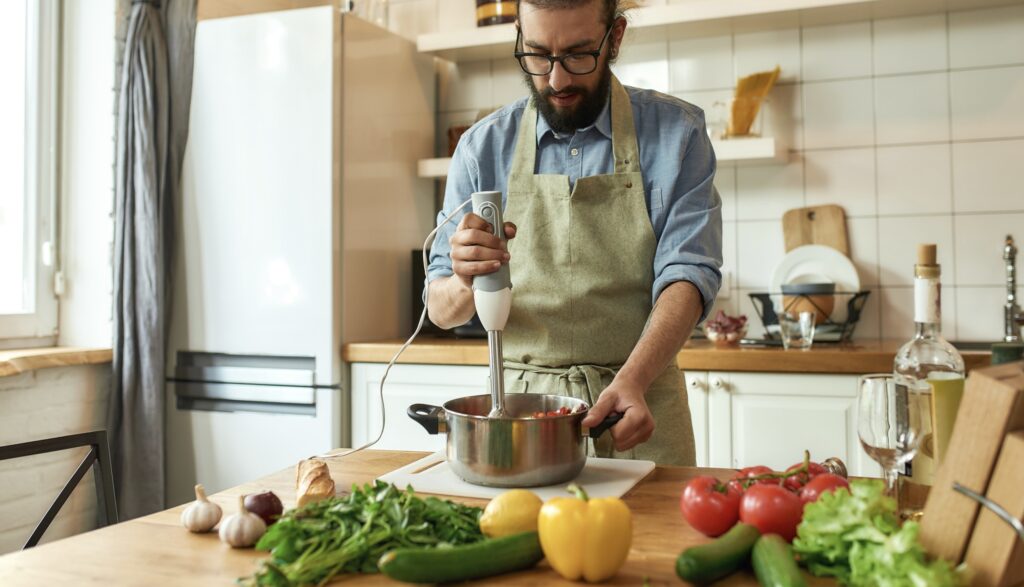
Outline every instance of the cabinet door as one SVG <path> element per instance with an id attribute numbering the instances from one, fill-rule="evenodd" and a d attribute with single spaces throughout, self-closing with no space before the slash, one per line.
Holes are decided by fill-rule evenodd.
<path id="1" fill-rule="evenodd" d="M 696 467 L 709 467 L 708 450 L 708 407 L 707 403 L 708 395 L 708 373 L 703 371 L 686 371 L 684 375 L 688 400 L 694 435 L 696 454 Z"/>
<path id="2" fill-rule="evenodd" d="M 714 433 L 711 437 L 711 466 L 743 467 L 761 464 L 777 469 L 783 469 L 800 460 L 804 450 L 809 450 L 813 459 L 819 461 L 832 457 L 843 459 L 851 475 L 877 475 L 877 469 L 860 447 L 856 427 L 856 375 L 832 375 L 744 373 L 709 373 L 709 427 Z"/>
<path id="3" fill-rule="evenodd" d="M 438 365 L 396 365 L 391 369 L 384 386 L 384 403 L 386 419 L 383 436 L 373 448 L 387 450 L 435 451 L 445 449 L 445 435 L 429 435 L 421 426 L 406 415 L 407 408 L 414 403 L 440 405 L 455 398 L 488 393 L 487 383 L 488 371 L 487 367 Z M 351 365 L 352 431 L 352 446 L 360 446 L 376 437 L 382 425 L 379 385 L 387 365 L 374 363 L 355 363 Z"/>

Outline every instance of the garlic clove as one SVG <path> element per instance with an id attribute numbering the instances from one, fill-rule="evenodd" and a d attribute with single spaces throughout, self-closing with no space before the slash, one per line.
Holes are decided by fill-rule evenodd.
<path id="1" fill-rule="evenodd" d="M 238 512 L 226 518 L 220 528 L 219 533 L 220 540 L 234 548 L 245 548 L 253 546 L 266 531 L 266 524 L 260 517 L 247 511 L 244 504 L 245 495 L 240 495 L 238 502 Z"/>
<path id="2" fill-rule="evenodd" d="M 195 487 L 196 500 L 182 511 L 181 522 L 185 528 L 194 533 L 208 532 L 219 522 L 222 516 L 222 510 L 218 505 L 208 500 L 202 485 L 198 483 Z"/>

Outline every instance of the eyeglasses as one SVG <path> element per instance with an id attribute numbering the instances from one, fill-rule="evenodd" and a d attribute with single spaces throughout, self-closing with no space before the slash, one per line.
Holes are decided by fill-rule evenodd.
<path id="1" fill-rule="evenodd" d="M 514 56 L 519 62 L 522 68 L 527 74 L 535 76 L 543 76 L 551 73 L 557 61 L 567 72 L 574 75 L 586 75 L 596 70 L 599 56 L 613 28 L 609 27 L 596 51 L 571 53 L 559 56 L 554 56 L 545 54 L 515 51 Z M 517 28 L 516 48 L 520 47 L 522 39 L 521 30 Z"/>

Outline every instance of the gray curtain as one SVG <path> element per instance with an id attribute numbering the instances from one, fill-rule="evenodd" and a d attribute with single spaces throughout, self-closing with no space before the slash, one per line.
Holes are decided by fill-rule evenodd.
<path id="1" fill-rule="evenodd" d="M 129 519 L 160 510 L 165 506 L 164 405 L 165 349 L 172 276 L 173 222 L 179 172 L 187 128 L 195 18 L 195 0 L 166 0 L 162 9 L 157 1 L 119 2 L 118 15 L 128 13 L 119 62 L 116 146 L 113 345 L 113 383 L 108 420 L 120 518 Z"/>

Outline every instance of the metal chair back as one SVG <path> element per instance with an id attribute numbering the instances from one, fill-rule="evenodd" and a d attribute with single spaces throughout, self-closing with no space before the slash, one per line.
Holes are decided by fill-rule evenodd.
<path id="1" fill-rule="evenodd" d="M 101 513 L 100 527 L 118 522 L 110 455 L 105 429 L 94 431 L 33 441 L 0 447 L 0 461 L 34 455 L 89 446 L 90 450 L 50 506 L 24 545 L 23 549 L 31 548 L 37 544 L 59 511 L 91 466 L 95 465 L 94 480 Z"/>

